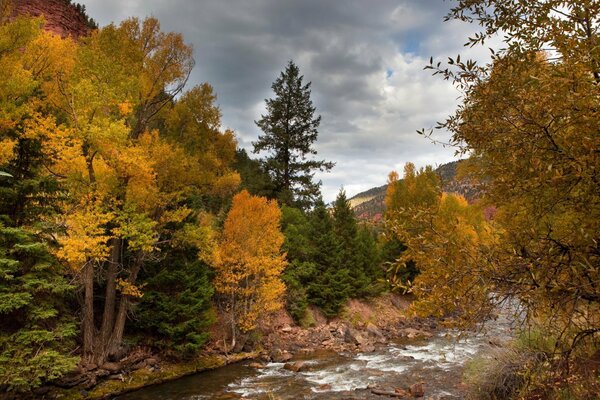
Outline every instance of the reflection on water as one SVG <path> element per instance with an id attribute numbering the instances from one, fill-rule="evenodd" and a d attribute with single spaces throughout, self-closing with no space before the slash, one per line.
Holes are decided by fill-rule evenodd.
<path id="1" fill-rule="evenodd" d="M 248 367 L 248 363 L 236 364 L 188 377 L 121 396 L 119 400 L 146 400 L 153 399 L 176 400 L 222 399 L 359 399 L 382 398 L 371 393 L 369 388 L 375 387 L 390 390 L 399 387 L 406 387 L 418 382 L 424 382 L 427 398 L 440 399 L 461 399 L 460 381 L 464 364 L 478 352 L 489 348 L 489 337 L 506 338 L 511 334 L 505 319 L 490 323 L 486 334 L 470 334 L 461 338 L 454 332 L 444 332 L 426 341 L 395 342 L 372 353 L 343 354 L 321 351 L 300 359 L 305 360 L 305 366 L 300 373 L 285 370 L 282 363 L 271 363 L 258 370 Z"/>

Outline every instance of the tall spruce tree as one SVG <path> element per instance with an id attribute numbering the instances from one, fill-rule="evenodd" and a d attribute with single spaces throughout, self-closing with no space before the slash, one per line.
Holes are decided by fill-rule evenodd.
<path id="1" fill-rule="evenodd" d="M 265 165 L 276 184 L 276 191 L 278 199 L 284 204 L 305 207 L 312 205 L 319 196 L 320 192 L 319 188 L 320 182 L 313 182 L 315 170 L 326 171 L 333 167 L 334 163 L 318 160 L 308 159 L 312 155 L 317 155 L 312 145 L 317 139 L 318 133 L 317 129 L 321 120 L 320 116 L 314 117 L 315 109 L 310 98 L 310 82 L 304 85 L 298 68 L 291 60 L 272 86 L 275 96 L 271 99 L 266 99 L 267 114 L 261 116 L 260 120 L 255 122 L 264 133 L 253 144 L 255 153 L 268 150 L 269 154 L 264 160 Z"/>

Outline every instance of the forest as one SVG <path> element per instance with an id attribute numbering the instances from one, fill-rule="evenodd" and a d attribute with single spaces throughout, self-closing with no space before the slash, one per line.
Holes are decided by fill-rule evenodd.
<path id="1" fill-rule="evenodd" d="M 265 320 L 285 312 L 301 330 L 316 326 L 315 313 L 330 321 L 346 317 L 350 299 L 370 302 L 392 293 L 410 301 L 406 318 L 438 322 L 447 329 L 473 330 L 496 316 L 499 309 L 509 309 L 519 332 L 500 356 L 493 354 L 478 358 L 482 372 L 469 377 L 471 399 L 593 399 L 600 394 L 600 96 L 600 48 L 598 32 L 600 1 L 455 0 L 446 19 L 479 25 L 482 29 L 466 45 L 483 46 L 493 35 L 502 34 L 505 47 L 493 51 L 490 65 L 455 57 L 444 63 L 431 59 L 425 70 L 454 84 L 462 96 L 457 110 L 434 128 L 417 132 L 436 143 L 438 131 L 447 131 L 461 161 L 457 177 L 470 181 L 478 196 L 468 201 L 460 194 L 443 191 L 440 177 L 431 166 L 418 168 L 408 161 L 402 174 L 389 173 L 383 218 L 377 223 L 358 220 L 342 187 L 333 203 L 325 203 L 315 173 L 335 169 L 335 162 L 318 159 L 315 149 L 321 120 L 311 98 L 311 86 L 294 61 L 289 61 L 272 83 L 272 97 L 265 101 L 266 112 L 255 121 L 262 134 L 253 143 L 252 155 L 238 145 L 235 132 L 223 128 L 215 90 L 208 82 L 189 87 L 188 81 L 195 62 L 193 50 L 180 33 L 164 32 L 157 18 L 133 18 L 98 28 L 90 17 L 91 34 L 76 41 L 44 31 L 44 17 L 12 16 L 10 6 L 3 4 L 0 22 L 0 398 L 41 398 L 42 388 L 93 387 L 103 379 L 98 370 L 119 370 L 121 361 L 140 349 L 176 364 L 189 362 L 212 350 L 228 355 L 261 349 Z"/>

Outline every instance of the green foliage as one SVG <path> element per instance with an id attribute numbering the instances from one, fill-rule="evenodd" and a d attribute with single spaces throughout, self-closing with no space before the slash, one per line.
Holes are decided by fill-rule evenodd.
<path id="1" fill-rule="evenodd" d="M 405 244 L 398 239 L 396 235 L 391 235 L 385 238 L 380 244 L 380 255 L 383 268 L 386 269 L 387 277 L 391 283 L 395 283 L 402 287 L 409 287 L 419 273 L 419 271 L 413 259 L 406 262 L 400 263 L 400 259 L 403 252 L 407 249 Z"/>
<path id="2" fill-rule="evenodd" d="M 190 358 L 196 355 L 209 338 L 208 329 L 214 319 L 211 300 L 214 291 L 209 278 L 210 267 L 198 261 L 194 261 L 194 254 L 186 254 L 182 252 L 170 252 L 167 258 L 158 262 L 149 264 L 145 273 L 147 278 L 143 280 L 144 294 L 136 310 L 137 323 L 133 326 L 134 330 L 141 333 L 148 344 L 177 357 L 184 358 Z"/>
<path id="3" fill-rule="evenodd" d="M 315 108 L 310 97 L 310 83 L 304 85 L 298 68 L 291 60 L 272 86 L 276 98 L 266 100 L 267 114 L 262 116 L 256 123 L 263 133 L 254 144 L 254 152 L 267 151 L 271 153 L 263 161 L 266 169 L 275 183 L 277 197 L 281 203 L 288 205 L 296 205 L 306 209 L 313 204 L 320 194 L 320 182 L 313 182 L 314 170 L 328 171 L 335 165 L 330 162 L 313 160 L 307 158 L 317 152 L 311 147 L 317 139 L 318 133 L 317 129 L 320 123 L 321 117 L 314 117 Z"/>
<path id="4" fill-rule="evenodd" d="M 84 4 L 79 3 L 72 0 L 63 0 L 66 4 L 71 5 L 82 15 L 86 22 L 86 23 L 90 29 L 97 29 L 98 25 L 96 21 L 87 14 L 86 7 Z"/>
<path id="5" fill-rule="evenodd" d="M 341 189 L 333 205 L 333 222 L 334 232 L 341 246 L 341 269 L 347 270 L 351 283 L 353 297 L 368 297 L 376 294 L 382 289 L 377 287 L 376 283 L 378 279 L 382 278 L 379 253 L 375 239 L 367 227 L 363 226 L 359 227 L 355 216 L 346 197 L 345 192 Z"/>
<path id="6" fill-rule="evenodd" d="M 338 315 L 346 301 L 351 297 L 361 298 L 379 294 L 383 289 L 379 250 L 373 233 L 366 227 L 359 226 L 346 198 L 345 193 L 341 191 L 331 213 L 322 201 L 318 201 L 312 212 L 307 216 L 298 208 L 283 207 L 282 227 L 286 240 L 284 244 L 290 263 L 284 274 L 284 278 L 287 288 L 287 309 L 297 322 L 306 318 L 308 304 L 317 305 L 329 318 Z"/>
<path id="7" fill-rule="evenodd" d="M 309 302 L 319 307 L 327 317 L 332 317 L 337 315 L 346 301 L 350 297 L 352 286 L 349 271 L 342 267 L 342 246 L 338 237 L 334 231 L 334 222 L 324 203 L 319 200 L 310 216 L 309 236 L 313 250 L 311 260 L 315 266 L 314 274 L 308 283 L 307 290 Z"/>
<path id="8" fill-rule="evenodd" d="M 285 241 L 282 248 L 286 252 L 289 263 L 283 274 L 283 279 L 286 285 L 286 307 L 295 321 L 299 321 L 305 316 L 309 302 L 306 287 L 311 280 L 315 273 L 315 264 L 311 261 L 314 250 L 310 238 L 310 226 L 309 221 L 305 214 L 299 209 L 286 206 L 282 206 L 282 231 L 285 237 Z"/>
<path id="9" fill-rule="evenodd" d="M 382 266 L 380 251 L 374 233 L 366 226 L 360 226 L 353 241 L 354 245 L 350 254 L 353 255 L 353 264 L 350 269 L 361 279 L 355 278 L 353 284 L 355 292 L 354 297 L 372 297 L 382 293 L 386 289 L 386 285 L 383 281 L 384 273 Z"/>
<path id="10" fill-rule="evenodd" d="M 10 174 L 15 179 L 0 179 L 0 214 L 9 216 L 13 223 L 17 225 L 29 225 L 39 222 L 39 216 L 43 214 L 53 214 L 56 210 L 55 203 L 59 196 L 59 188 L 57 180 L 54 176 L 42 173 L 44 158 L 42 151 L 42 144 L 39 138 L 33 139 L 18 137 L 14 150 L 15 157 L 6 164 L 2 166 L 3 170 Z M 23 133 L 17 128 L 5 133 L 6 137 L 17 137 Z"/>
<path id="11" fill-rule="evenodd" d="M 70 356 L 70 351 L 74 349 L 74 338 L 76 331 L 73 315 L 66 310 L 67 299 L 72 294 L 73 288 L 60 274 L 56 262 L 49 252 L 45 244 L 36 240 L 31 234 L 20 228 L 10 228 L 0 223 L 0 318 L 3 322 L 0 326 L 0 390 L 25 391 L 57 378 L 74 369 L 79 357 Z"/>
<path id="12" fill-rule="evenodd" d="M 245 189 L 253 195 L 258 196 L 266 197 L 273 200 L 277 195 L 275 191 L 275 183 L 269 174 L 265 169 L 264 165 L 258 160 L 250 158 L 244 149 L 238 149 L 236 152 L 235 161 L 232 167 L 241 175 L 241 189 Z"/>

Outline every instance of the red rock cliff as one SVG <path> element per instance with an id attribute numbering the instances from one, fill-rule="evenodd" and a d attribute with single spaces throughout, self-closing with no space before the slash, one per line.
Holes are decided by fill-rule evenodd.
<path id="1" fill-rule="evenodd" d="M 43 15 L 46 20 L 46 29 L 63 37 L 70 36 L 75 39 L 89 34 L 91 29 L 88 24 L 86 16 L 72 4 L 64 0 L 13 0 L 13 15 L 27 15 L 36 16 Z"/>

